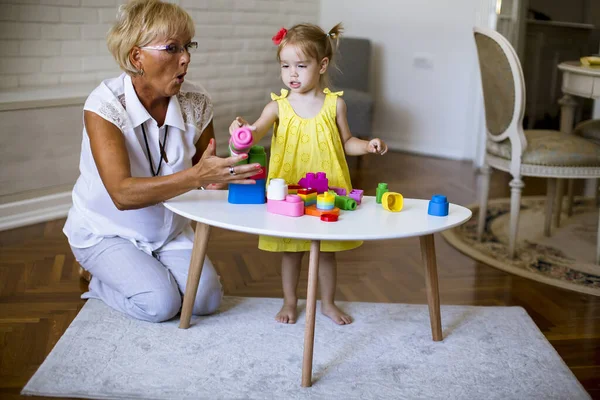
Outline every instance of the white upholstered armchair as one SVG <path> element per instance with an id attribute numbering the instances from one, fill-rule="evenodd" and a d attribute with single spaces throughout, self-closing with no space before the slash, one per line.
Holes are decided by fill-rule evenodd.
<path id="1" fill-rule="evenodd" d="M 480 241 L 486 226 L 487 203 L 491 168 L 509 172 L 513 178 L 510 182 L 511 194 L 509 238 L 509 250 L 511 255 L 515 257 L 521 194 L 523 186 L 522 176 L 548 177 L 546 208 L 545 233 L 550 234 L 551 220 L 556 189 L 557 178 L 600 178 L 600 146 L 578 137 L 551 130 L 522 130 L 525 102 L 525 90 L 523 72 L 515 51 L 509 42 L 497 32 L 481 28 L 475 28 L 474 33 L 481 73 L 487 132 L 487 142 L 480 189 L 480 209 L 478 225 L 478 237 Z"/>

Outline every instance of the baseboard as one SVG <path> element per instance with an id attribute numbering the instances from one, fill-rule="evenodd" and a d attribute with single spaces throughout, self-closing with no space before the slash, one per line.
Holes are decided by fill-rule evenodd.
<path id="1" fill-rule="evenodd" d="M 466 157 L 462 149 L 452 149 L 439 147 L 424 143 L 411 143 L 401 140 L 393 140 L 386 138 L 385 140 L 390 150 L 399 151 L 423 155 L 456 160 L 460 160 L 471 159 Z"/>
<path id="2" fill-rule="evenodd" d="M 72 202 L 71 192 L 69 191 L 30 199 L 3 204 L 0 204 L 0 231 L 11 229 L 52 220 L 66 217 L 71 206 Z"/>

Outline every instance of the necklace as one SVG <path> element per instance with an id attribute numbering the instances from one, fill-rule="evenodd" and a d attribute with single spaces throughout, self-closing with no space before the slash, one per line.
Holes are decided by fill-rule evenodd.
<path id="1" fill-rule="evenodd" d="M 153 162 L 148 143 L 147 137 L 143 123 L 141 126 L 147 151 L 150 166 L 150 170 L 153 176 L 158 176 L 161 168 L 163 159 L 168 162 L 167 156 L 165 150 L 166 143 L 168 135 L 168 124 L 165 128 L 165 135 L 163 143 L 160 142 L 160 134 L 158 140 L 159 148 L 161 156 L 158 165 L 156 172 L 154 170 Z"/>

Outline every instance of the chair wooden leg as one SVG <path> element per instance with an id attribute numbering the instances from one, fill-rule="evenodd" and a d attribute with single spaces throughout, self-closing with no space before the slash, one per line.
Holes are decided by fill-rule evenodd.
<path id="1" fill-rule="evenodd" d="M 598 214 L 598 236 L 596 240 L 596 264 L 600 265 L 600 211 Z"/>
<path id="2" fill-rule="evenodd" d="M 556 194 L 557 178 L 548 178 L 547 181 L 546 209 L 545 216 L 544 230 L 544 234 L 547 238 L 551 236 L 551 230 L 552 216 Z"/>
<path id="3" fill-rule="evenodd" d="M 557 228 L 561 227 L 560 226 L 560 221 L 562 210 L 563 197 L 565 186 L 565 179 L 557 179 L 556 199 L 555 204 L 554 223 Z"/>
<path id="4" fill-rule="evenodd" d="M 573 213 L 573 206 L 574 192 L 574 188 L 575 180 L 573 179 L 569 179 L 568 181 L 567 196 L 567 202 L 566 206 L 567 210 L 567 217 L 571 217 Z"/>
<path id="5" fill-rule="evenodd" d="M 185 329 L 189 328 L 195 300 L 204 263 L 210 232 L 210 226 L 199 222 L 196 225 L 194 243 L 187 280 L 185 293 L 183 299 L 183 303 L 181 312 L 179 328 Z"/>
<path id="6" fill-rule="evenodd" d="M 487 214 L 487 205 L 489 193 L 489 186 L 491 174 L 491 169 L 489 165 L 485 161 L 480 171 L 479 194 L 479 216 L 477 230 L 477 239 L 481 242 L 485 226 Z"/>
<path id="7" fill-rule="evenodd" d="M 596 264 L 599 265 L 600 265 L 600 211 L 599 214 L 599 220 L 598 227 L 597 240 L 596 259 Z"/>
<path id="8" fill-rule="evenodd" d="M 510 222 L 509 239 L 509 253 L 510 257 L 514 258 L 516 254 L 516 243 L 518 228 L 518 222 L 520 210 L 521 191 L 524 186 L 524 182 L 520 179 L 520 175 L 511 180 L 510 184 L 511 190 Z"/>

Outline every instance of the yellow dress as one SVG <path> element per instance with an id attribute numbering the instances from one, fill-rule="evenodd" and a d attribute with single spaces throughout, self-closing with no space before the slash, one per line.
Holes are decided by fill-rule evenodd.
<path id="1" fill-rule="evenodd" d="M 351 188 L 350 176 L 341 139 L 336 122 L 336 113 L 337 97 L 341 96 L 344 92 L 332 92 L 328 89 L 323 89 L 326 96 L 321 110 L 314 118 L 306 119 L 298 116 L 287 99 L 288 91 L 282 88 L 281 95 L 271 94 L 272 99 L 278 103 L 279 121 L 274 124 L 267 183 L 271 178 L 283 178 L 289 184 L 295 184 L 309 172 L 325 172 L 331 186 L 344 188 L 349 192 Z M 259 236 L 259 249 L 274 252 L 301 252 L 310 250 L 310 240 L 282 238 L 267 236 Z M 360 246 L 363 241 L 322 241 L 320 250 L 326 252 L 334 252 L 352 249 Z"/>

